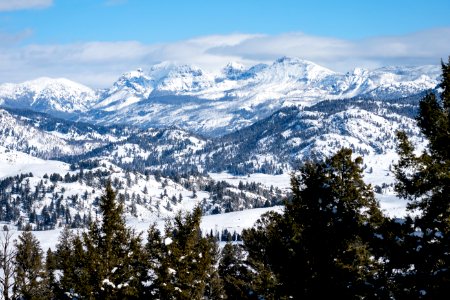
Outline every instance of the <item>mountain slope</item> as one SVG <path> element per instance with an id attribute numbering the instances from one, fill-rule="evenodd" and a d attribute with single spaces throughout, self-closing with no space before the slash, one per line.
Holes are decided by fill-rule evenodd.
<path id="1" fill-rule="evenodd" d="M 101 146 L 107 143 L 117 141 L 125 138 L 128 134 L 127 129 L 120 128 L 109 128 L 82 123 L 77 123 L 55 118 L 45 114 L 24 110 L 0 109 L 0 145 L 9 149 L 24 152 L 37 157 L 46 158 L 56 158 L 67 155 L 72 155 L 82 153 Z"/>
<path id="2" fill-rule="evenodd" d="M 420 142 L 421 136 L 415 122 L 414 117 L 421 94 L 417 96 L 387 101 L 351 99 L 336 101 L 322 101 L 315 105 L 303 109 L 295 107 L 284 108 L 267 118 L 257 122 L 252 125 L 217 139 L 214 144 L 207 144 L 205 148 L 212 158 L 211 168 L 222 167 L 213 171 L 233 170 L 245 170 L 242 165 L 245 161 L 249 165 L 253 165 L 253 172 L 260 171 L 269 165 L 279 166 L 283 164 L 294 166 L 298 162 L 313 158 L 322 158 L 331 154 L 341 147 L 351 147 L 355 153 L 363 156 L 376 155 L 382 156 L 395 151 L 395 130 L 405 130 L 413 137 L 416 142 Z"/>
<path id="3" fill-rule="evenodd" d="M 390 100 L 350 99 L 322 101 L 309 107 L 299 108 L 294 106 L 283 108 L 266 118 L 260 120 L 251 125 L 221 137 L 206 138 L 178 128 L 148 129 L 130 134 L 128 138 L 117 142 L 113 142 L 86 153 L 82 157 L 64 158 L 70 162 L 99 156 L 105 159 L 110 159 L 113 163 L 125 168 L 141 170 L 159 170 L 169 174 L 196 172 L 229 172 L 233 174 L 246 174 L 258 172 L 272 174 L 277 174 L 289 171 L 296 167 L 298 163 L 308 159 L 322 158 L 332 154 L 341 147 L 349 147 L 358 155 L 372 159 L 385 161 L 387 166 L 396 159 L 395 148 L 395 131 L 404 129 L 418 144 L 423 142 L 414 120 L 419 100 L 424 94 L 419 94 L 414 96 Z"/>

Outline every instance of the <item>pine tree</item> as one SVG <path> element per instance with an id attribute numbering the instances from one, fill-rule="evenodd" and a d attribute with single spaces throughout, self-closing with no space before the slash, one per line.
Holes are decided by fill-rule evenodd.
<path id="1" fill-rule="evenodd" d="M 61 233 L 57 244 L 53 259 L 54 264 L 53 268 L 60 271 L 62 275 L 57 282 L 56 278 L 53 287 L 53 293 L 57 299 L 72 298 L 74 291 L 79 291 L 84 284 L 85 280 L 82 279 L 84 272 L 84 252 L 82 248 L 81 241 L 78 236 L 71 232 L 69 228 L 66 226 Z M 50 267 L 47 262 L 47 270 Z"/>
<path id="2" fill-rule="evenodd" d="M 395 167 L 397 180 L 396 187 L 399 196 L 409 200 L 408 209 L 412 212 L 419 212 L 412 225 L 413 234 L 416 238 L 407 251 L 414 253 L 408 266 L 404 265 L 406 270 L 409 266 L 407 288 L 413 298 L 439 299 L 450 293 L 450 271 L 448 267 L 450 262 L 450 156 L 450 58 L 448 64 L 442 63 L 442 81 L 439 86 L 442 90 L 440 97 L 433 93 L 427 94 L 420 102 L 417 120 L 418 126 L 429 143 L 421 155 L 416 155 L 414 146 L 408 139 L 406 133 L 400 131 L 397 135 L 399 141 L 398 150 L 400 160 Z"/>
<path id="3" fill-rule="evenodd" d="M 110 182 L 107 183 L 105 193 L 102 197 L 99 205 L 103 217 L 101 226 L 97 228 L 93 227 L 88 234 L 84 234 L 84 242 L 88 247 L 87 255 L 89 260 L 96 266 L 96 270 L 92 270 L 92 276 L 97 287 L 93 294 L 100 299 L 126 299 L 138 296 L 138 284 L 134 268 L 141 257 L 141 238 L 126 226 L 123 216 L 123 203 L 116 201 L 116 195 L 111 186 Z"/>
<path id="4" fill-rule="evenodd" d="M 375 289 L 370 289 L 379 267 L 374 259 L 370 244 L 376 229 L 384 221 L 370 185 L 366 185 L 362 179 L 361 158 L 352 159 L 351 149 L 342 149 L 323 162 L 307 163 L 301 168 L 299 176 L 292 176 L 291 183 L 293 195 L 291 202 L 287 203 L 284 214 L 271 213 L 264 216 L 257 222 L 255 227 L 243 232 L 244 247 L 249 253 L 249 263 L 260 272 L 255 279 L 256 292 L 263 294 L 265 298 L 277 299 L 287 297 L 312 299 L 336 296 L 351 299 L 376 295 Z"/>
<path id="5" fill-rule="evenodd" d="M 205 291 L 203 297 L 205 299 L 226 299 L 226 293 L 224 287 L 224 283 L 218 271 L 217 265 L 219 261 L 220 253 L 219 245 L 216 240 L 213 236 L 207 236 L 205 239 L 209 245 L 210 249 L 209 253 L 211 256 L 211 262 L 206 267 L 206 280 Z"/>
<path id="6" fill-rule="evenodd" d="M 249 267 L 245 262 L 245 255 L 242 249 L 242 246 L 237 244 L 227 243 L 222 250 L 218 270 L 219 274 L 222 279 L 225 292 L 228 299 L 256 299 L 256 295 L 251 293 L 253 289 L 250 284 L 252 279 L 252 272 Z"/>
<path id="7" fill-rule="evenodd" d="M 181 212 L 176 215 L 173 221 L 168 221 L 166 225 L 164 243 L 160 265 L 156 272 L 156 280 L 155 284 L 159 293 L 159 297 L 163 299 L 201 299 L 205 295 L 216 295 L 219 289 L 216 282 L 211 282 L 211 279 L 215 278 L 215 251 L 217 251 L 215 245 L 216 241 L 212 238 L 203 237 L 200 229 L 201 211 L 200 207 L 196 207 L 192 213 L 186 213 L 184 216 Z"/>
<path id="8" fill-rule="evenodd" d="M 39 242 L 29 230 L 25 231 L 18 237 L 18 241 L 16 245 L 16 252 L 15 273 L 13 291 L 15 298 L 22 299 L 51 299 L 50 292 L 47 288 L 47 280 L 44 266 L 42 261 L 43 255 Z"/>
<path id="9" fill-rule="evenodd" d="M 57 282 L 56 281 L 56 276 L 55 272 L 56 268 L 56 261 L 55 256 L 50 247 L 47 251 L 45 259 L 45 275 L 47 279 L 46 284 L 47 284 L 46 288 L 48 291 L 49 298 L 53 299 L 54 297 L 53 291 L 56 289 Z"/>
<path id="10" fill-rule="evenodd" d="M 156 270 L 160 268 L 162 263 L 163 256 L 163 252 L 165 248 L 161 234 L 161 232 L 157 229 L 156 224 L 152 224 L 149 228 L 147 232 L 147 242 L 145 246 L 144 253 L 144 260 L 143 260 L 145 269 L 142 280 L 141 282 L 145 282 L 142 293 L 142 296 L 150 298 L 155 297 L 155 295 L 159 295 L 161 293 L 157 283 L 157 275 Z"/>

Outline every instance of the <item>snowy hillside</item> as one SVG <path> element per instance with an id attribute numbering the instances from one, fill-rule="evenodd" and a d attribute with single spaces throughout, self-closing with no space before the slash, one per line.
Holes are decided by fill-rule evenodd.
<path id="1" fill-rule="evenodd" d="M 124 138 L 125 133 L 120 132 L 120 130 L 109 129 L 87 124 L 69 122 L 61 119 L 56 119 L 44 114 L 35 113 L 23 111 L 10 111 L 0 109 L 0 145 L 9 149 L 25 152 L 37 157 L 46 158 L 55 158 L 68 155 L 76 155 L 96 148 L 113 141 L 117 141 Z"/>
<path id="2" fill-rule="evenodd" d="M 126 217 L 132 222 L 149 224 L 156 221 L 162 221 L 167 217 L 172 217 L 178 210 L 189 211 L 199 204 L 205 214 L 230 212 L 279 204 L 286 193 L 278 189 L 270 189 L 259 184 L 232 185 L 197 174 L 186 175 L 180 174 L 172 179 L 163 177 L 156 173 L 152 174 L 126 170 L 106 160 L 101 159 L 80 161 L 71 165 L 56 161 L 44 160 L 0 146 L 0 215 L 0 220 L 21 226 L 30 223 L 35 227 L 41 229 L 54 229 L 66 224 L 73 227 L 82 227 L 95 218 L 98 207 L 99 198 L 102 194 L 106 181 L 110 180 L 125 208 Z M 118 152 L 124 151 L 129 145 L 125 144 Z M 269 203 L 275 198 L 279 202 Z"/>
<path id="3" fill-rule="evenodd" d="M 0 139 L 1 145 L 9 149 L 21 151 L 37 156 L 45 157 L 56 156 L 63 154 L 67 154 L 78 153 L 84 150 L 84 146 L 71 145 L 65 140 L 60 137 L 39 130 L 15 118 L 5 110 L 0 110 Z"/>
<path id="4" fill-rule="evenodd" d="M 45 160 L 37 158 L 33 156 L 17 151 L 8 149 L 0 145 L 0 179 L 10 176 L 14 176 L 19 174 L 32 172 L 32 173 L 42 177 L 48 170 L 52 170 L 55 172 L 61 172 L 68 169 L 68 165 L 62 162 L 56 161 Z"/>

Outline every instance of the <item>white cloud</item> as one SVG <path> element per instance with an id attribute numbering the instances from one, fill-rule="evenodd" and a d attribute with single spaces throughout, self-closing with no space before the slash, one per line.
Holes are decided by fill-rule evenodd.
<path id="1" fill-rule="evenodd" d="M 273 36 L 262 36 L 248 39 L 237 45 L 211 48 L 208 52 L 218 55 L 232 55 L 247 59 L 260 60 L 273 60 L 281 56 L 295 56 L 312 61 L 338 71 L 348 71 L 358 66 L 369 68 L 391 65 L 407 65 L 438 64 L 441 58 L 445 59 L 450 53 L 450 28 L 439 28 L 402 36 L 396 36 L 376 37 L 359 40 L 348 40 L 325 37 L 312 36 L 300 33 L 292 33 Z"/>
<path id="2" fill-rule="evenodd" d="M 78 43 L 63 45 L 36 45 L 18 46 L 14 44 L 0 48 L 0 82 L 20 82 L 41 76 L 64 77 L 95 87 L 108 87 L 124 72 L 140 67 L 146 69 L 152 64 L 167 60 L 183 63 L 194 64 L 211 71 L 220 69 L 229 61 L 237 61 L 248 66 L 261 62 L 269 63 L 282 56 L 298 57 L 312 61 L 336 71 L 347 72 L 356 67 L 374 68 L 387 65 L 410 65 L 439 64 L 442 57 L 445 61 L 450 53 L 450 28 L 439 28 L 402 36 L 373 37 L 361 40 L 349 40 L 308 35 L 301 33 L 288 33 L 274 36 L 268 35 L 236 34 L 199 37 L 188 40 L 161 44 L 145 44 L 135 41 Z"/>
<path id="3" fill-rule="evenodd" d="M 50 6 L 53 4 L 53 0 L 0 0 L 0 12 L 3 11 L 23 10 L 26 9 L 34 9 L 45 8 Z"/>

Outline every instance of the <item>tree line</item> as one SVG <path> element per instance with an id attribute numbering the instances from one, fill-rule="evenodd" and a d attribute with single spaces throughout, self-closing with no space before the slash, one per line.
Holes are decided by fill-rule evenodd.
<path id="1" fill-rule="evenodd" d="M 109 178 L 116 174 L 111 181 L 111 185 L 118 193 L 119 200 L 125 202 L 125 211 L 136 217 L 138 206 L 159 214 L 161 210 L 173 211 L 183 199 L 181 193 L 167 192 L 168 178 L 192 192 L 192 198 L 196 198 L 198 191 L 208 191 L 209 197 L 202 199 L 201 206 L 204 213 L 211 214 L 234 211 L 250 208 L 273 206 L 281 204 L 284 194 L 280 189 L 272 187 L 268 188 L 258 183 L 240 183 L 237 189 L 224 181 L 216 181 L 197 173 L 188 173 L 170 174 L 165 178 L 158 172 L 152 174 L 157 182 L 161 184 L 162 193 L 158 196 L 150 195 L 146 185 L 139 191 L 128 191 L 134 186 L 139 184 L 139 179 L 150 180 L 150 172 L 143 174 L 126 170 L 119 178 L 114 170 L 96 160 L 84 160 L 70 166 L 70 171 L 65 174 L 53 173 L 45 174 L 40 178 L 36 179 L 32 173 L 23 174 L 6 177 L 0 180 L 0 220 L 17 226 L 20 231 L 30 224 L 33 230 L 51 230 L 65 226 L 76 228 L 88 227 L 92 220 L 100 197 L 94 192 L 103 188 Z M 66 184 L 77 182 L 83 186 L 78 194 L 66 193 Z"/>

